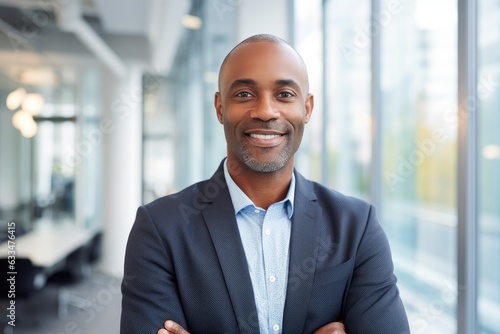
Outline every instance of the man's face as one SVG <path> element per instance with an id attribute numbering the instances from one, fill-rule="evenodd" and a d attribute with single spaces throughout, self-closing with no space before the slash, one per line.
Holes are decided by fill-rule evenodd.
<path id="1" fill-rule="evenodd" d="M 293 162 L 292 158 L 300 145 L 305 125 L 308 121 L 313 108 L 313 97 L 308 92 L 307 72 L 302 61 L 296 53 L 288 45 L 266 42 L 257 42 L 240 45 L 228 58 L 220 75 L 220 91 L 215 96 L 215 105 L 218 119 L 223 124 L 228 148 L 228 159 L 234 160 L 257 172 L 274 172 Z"/>

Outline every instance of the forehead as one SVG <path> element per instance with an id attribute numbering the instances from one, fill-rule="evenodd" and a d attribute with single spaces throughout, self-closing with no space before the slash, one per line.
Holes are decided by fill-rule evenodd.
<path id="1" fill-rule="evenodd" d="M 234 81 L 244 79 L 251 79 L 260 84 L 265 84 L 275 82 L 279 80 L 292 80 L 298 84 L 307 93 L 307 72 L 304 64 L 301 58 L 290 46 L 281 43 L 263 42 L 253 42 L 241 45 L 232 52 L 221 70 L 221 91 L 227 90 Z"/>

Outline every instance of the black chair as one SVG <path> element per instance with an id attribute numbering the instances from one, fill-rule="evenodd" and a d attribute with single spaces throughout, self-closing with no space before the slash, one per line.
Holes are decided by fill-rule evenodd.
<path id="1" fill-rule="evenodd" d="M 7 258 L 2 258 L 0 261 L 0 268 L 2 268 L 0 278 L 1 298 L 9 298 L 10 300 L 9 294 L 15 294 L 15 298 L 20 297 L 26 297 L 34 292 L 43 288 L 46 282 L 46 277 L 41 267 L 34 266 L 29 259 L 17 258 L 14 264 L 10 263 Z"/>
<path id="2" fill-rule="evenodd" d="M 34 265 L 29 259 L 21 258 L 16 258 L 15 263 L 10 261 L 6 258 L 1 258 L 0 263 L 1 272 L 0 279 L 0 302 L 2 309 L 0 324 L 0 328 L 4 333 L 6 328 L 13 328 L 8 324 L 9 320 L 9 311 L 8 307 L 11 307 L 11 302 L 15 300 L 15 312 L 16 316 L 15 321 L 18 325 L 20 320 L 25 324 L 32 322 L 31 318 L 20 315 L 30 311 L 24 309 L 28 301 L 38 292 L 43 289 L 46 283 L 46 276 L 42 269 Z M 31 326 L 37 326 L 36 320 Z"/>

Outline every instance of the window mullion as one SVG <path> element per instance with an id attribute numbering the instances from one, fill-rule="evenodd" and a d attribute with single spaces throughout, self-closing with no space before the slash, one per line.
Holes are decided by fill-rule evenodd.
<path id="1" fill-rule="evenodd" d="M 458 217 L 457 236 L 457 283 L 458 287 L 457 304 L 457 324 L 458 334 L 477 333 L 477 182 L 477 107 L 478 103 L 477 94 L 477 18 L 476 13 L 477 5 L 476 0 L 458 0 L 458 136 L 458 178 L 457 213 Z"/>

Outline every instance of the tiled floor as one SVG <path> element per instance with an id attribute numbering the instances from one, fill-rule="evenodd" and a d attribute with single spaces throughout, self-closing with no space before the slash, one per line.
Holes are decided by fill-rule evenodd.
<path id="1" fill-rule="evenodd" d="M 6 316 L 6 300 L 0 301 L 1 305 L 0 313 L 2 324 L 0 333 L 7 334 L 106 334 L 119 333 L 119 328 L 121 296 L 120 287 L 121 279 L 98 273 L 93 273 L 89 278 L 77 283 L 68 283 L 56 284 L 51 282 L 42 290 L 33 295 L 28 299 L 16 299 L 16 326 L 12 327 L 5 322 Z"/>

